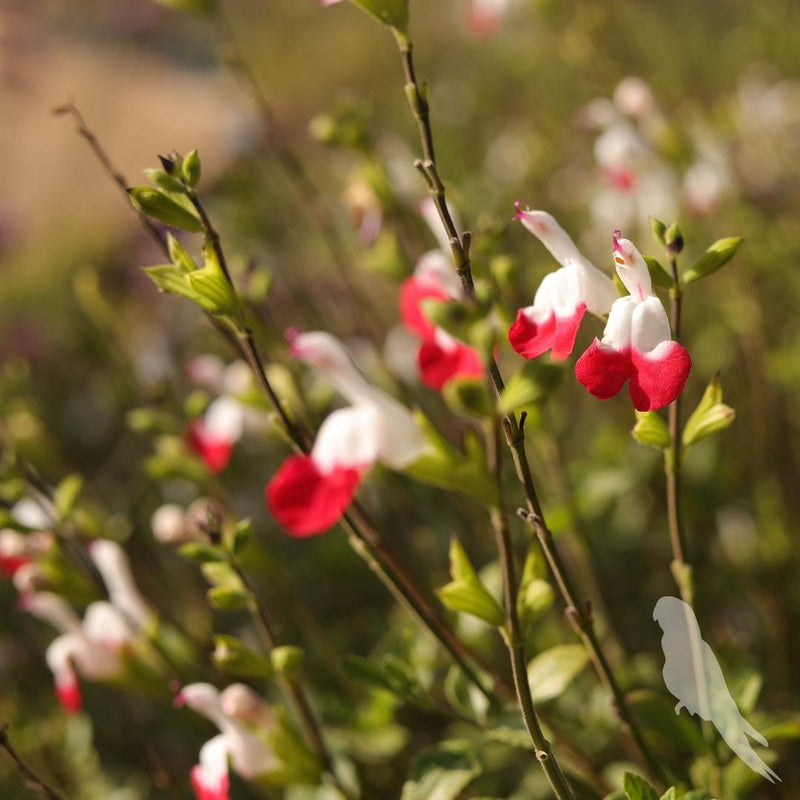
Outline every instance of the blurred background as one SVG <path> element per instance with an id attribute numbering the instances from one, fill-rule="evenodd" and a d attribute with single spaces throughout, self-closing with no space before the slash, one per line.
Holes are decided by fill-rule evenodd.
<path id="1" fill-rule="evenodd" d="M 263 507 L 263 486 L 288 453 L 253 399 L 254 433 L 235 445 L 231 465 L 215 477 L 181 444 L 184 429 L 223 388 L 198 380 L 192 359 L 209 353 L 230 362 L 232 355 L 194 306 L 158 292 L 140 269 L 165 260 L 76 127 L 75 114 L 52 112 L 74 103 L 128 185 L 145 184 L 142 169 L 158 166 L 158 155 L 198 148 L 204 168 L 201 189 L 255 318 L 278 385 L 318 422 L 331 394 L 287 359 L 282 332 L 289 326 L 326 329 L 347 341 L 372 379 L 424 410 L 454 443 L 472 426 L 416 380 L 410 337 L 398 326 L 397 287 L 436 240 L 419 213 L 424 186 L 412 165 L 419 148 L 392 36 L 346 2 L 324 9 L 311 0 L 227 1 L 217 22 L 143 0 L 5 1 L 0 9 L 0 430 L 4 451 L 2 504 L 11 509 L 28 491 L 20 462 L 47 488 L 73 472 L 84 476 L 84 513 L 73 535 L 124 539 L 143 595 L 202 654 L 210 654 L 212 630 L 244 631 L 247 619 L 208 610 L 200 573 L 153 537 L 151 515 L 166 502 L 186 507 L 201 494 L 221 496 L 238 517 L 252 516 L 256 535 L 247 562 L 265 594 L 285 611 L 285 634 L 308 649 L 314 696 L 378 797 L 397 797 L 413 757 L 446 734 L 448 722 L 352 687 L 337 697 L 341 654 L 400 653 L 432 684 L 444 662 L 337 533 L 305 542 L 287 539 Z M 798 796 L 800 673 L 800 493 L 800 54 L 798 5 L 790 0 L 650 3 L 511 0 L 491 12 L 467 0 L 411 1 L 418 77 L 429 82 L 439 167 L 462 225 L 475 233 L 475 275 L 493 281 L 508 323 L 554 265 L 544 248 L 512 219 L 515 199 L 552 212 L 598 268 L 610 270 L 611 231 L 617 226 L 646 253 L 660 257 L 647 215 L 682 225 L 685 268 L 717 238 L 741 235 L 746 241 L 731 265 L 687 291 L 682 339 L 695 361 L 684 400 L 688 414 L 716 371 L 737 418 L 730 429 L 692 449 L 685 466 L 685 524 L 696 574 L 698 619 L 740 701 L 780 755 L 781 788 L 766 788 L 739 765 L 725 769 L 725 799 Z M 627 397 L 598 404 L 574 382 L 569 370 L 530 412 L 531 457 L 554 531 L 613 630 L 613 655 L 625 685 L 662 693 L 660 632 L 650 617 L 657 597 L 673 592 L 661 456 L 630 438 L 633 417 Z M 158 694 L 146 703 L 133 693 L 88 684 L 85 714 L 68 718 L 55 703 L 43 654 L 53 630 L 15 609 L 16 590 L 0 582 L 0 721 L 9 721 L 20 752 L 54 778 L 73 800 L 191 797 L 187 774 L 211 728 Z M 499 583 L 495 552 L 478 505 L 376 470 L 363 490 L 363 499 L 406 563 L 427 588 L 446 583 L 448 537 L 457 531 L 492 586 Z M 616 788 L 624 758 L 604 693 L 588 668 L 548 709 Z M 484 775 L 462 797 L 545 797 L 541 776 L 526 754 L 494 746 Z M 535 627 L 531 652 L 572 639 L 556 603 Z M 695 757 L 667 734 L 656 741 L 663 758 L 683 772 Z M 0 797 L 33 798 L 6 760 L 1 760 Z M 463 631 L 504 670 L 504 653 L 485 631 Z M 92 594 L 60 573 L 51 579 L 79 606 Z M 593 319 L 579 333 L 578 354 L 603 327 Z M 509 375 L 522 363 L 505 345 L 499 355 Z M 700 755 L 692 769 L 699 787 L 709 767 Z M 202 665 L 184 680 L 220 678 Z M 234 797 L 261 796 L 237 782 Z M 318 796 L 289 789 L 292 800 Z"/>

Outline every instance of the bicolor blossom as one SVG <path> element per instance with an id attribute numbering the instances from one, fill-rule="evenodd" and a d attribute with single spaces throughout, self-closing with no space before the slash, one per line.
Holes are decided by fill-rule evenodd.
<path id="1" fill-rule="evenodd" d="M 460 281 L 449 259 L 442 250 L 432 250 L 423 255 L 416 267 L 413 276 L 407 279 L 401 287 L 399 298 L 401 317 L 406 326 L 420 337 L 421 343 L 417 356 L 417 363 L 422 383 L 440 391 L 449 380 L 459 377 L 481 377 L 485 370 L 478 352 L 433 323 L 425 316 L 422 305 L 424 301 L 437 301 L 446 302 L 463 298 L 463 292 Z"/>
<path id="2" fill-rule="evenodd" d="M 335 337 L 323 332 L 291 333 L 291 346 L 293 355 L 321 372 L 351 404 L 330 414 L 322 424 L 310 454 L 291 456 L 281 467 L 266 487 L 266 501 L 272 513 L 293 537 L 303 537 L 323 533 L 337 522 L 350 504 L 366 472 L 378 461 L 393 469 L 405 469 L 425 453 L 427 443 L 421 429 L 410 412 L 387 394 L 371 385 L 357 367 L 346 349 Z"/>
<path id="3" fill-rule="evenodd" d="M 124 672 L 123 653 L 134 647 L 141 626 L 150 613 L 134 584 L 124 552 L 120 546 L 110 541 L 97 541 L 90 550 L 90 554 L 102 576 L 109 591 L 110 601 L 98 601 L 87 606 L 82 621 L 64 599 L 50 592 L 38 592 L 21 597 L 20 604 L 22 608 L 62 632 L 47 648 L 46 661 L 54 676 L 56 696 L 64 708 L 71 713 L 78 712 L 83 704 L 78 675 L 90 681 L 103 681 L 117 678 Z"/>
<path id="4" fill-rule="evenodd" d="M 266 733 L 271 725 L 271 716 L 265 702 L 244 684 L 232 684 L 221 692 L 209 683 L 195 683 L 184 687 L 176 696 L 176 705 L 183 705 L 208 718 L 221 732 L 205 743 L 200 750 L 199 763 L 191 770 L 191 781 L 197 800 L 229 800 L 229 764 L 245 780 L 256 779 L 276 770 L 281 764 L 269 742 L 259 734 Z"/>
<path id="5" fill-rule="evenodd" d="M 203 355 L 192 359 L 187 365 L 187 375 L 195 382 L 220 394 L 208 406 L 203 415 L 192 421 L 188 433 L 189 443 L 213 473 L 221 472 L 229 463 L 235 444 L 242 437 L 247 421 L 247 409 L 236 397 L 246 391 L 250 382 L 249 368 L 243 361 L 235 361 L 227 366 L 217 356 Z"/>
<path id="6" fill-rule="evenodd" d="M 469 13 L 469 24 L 472 31 L 477 35 L 483 37 L 489 37 L 495 35 L 500 29 L 507 13 L 510 0 L 470 0 Z"/>
<path id="7" fill-rule="evenodd" d="M 618 229 L 614 234 L 614 257 L 617 273 L 630 294 L 615 301 L 611 309 L 602 340 L 596 339 L 578 360 L 575 369 L 578 380 L 598 399 L 607 399 L 617 395 L 627 381 L 634 406 L 639 412 L 662 408 L 675 400 L 683 390 L 691 367 L 691 359 L 687 350 L 672 339 L 667 314 L 659 298 L 653 293 L 651 279 L 644 259 L 631 241 L 621 238 Z"/>
<path id="8" fill-rule="evenodd" d="M 611 279 L 591 264 L 579 251 L 570 237 L 552 216 L 544 211 L 523 210 L 518 201 L 516 218 L 538 238 L 562 266 L 545 277 L 536 292 L 532 305 L 519 310 L 516 320 L 509 330 L 509 340 L 514 350 L 528 359 L 536 358 L 549 350 L 553 359 L 564 360 L 572 351 L 578 329 L 587 310 L 596 316 L 604 316 L 619 295 Z"/>
<path id="9" fill-rule="evenodd" d="M 1 529 L 0 534 L 0 572 L 12 579 L 23 568 L 30 567 L 50 549 L 53 541 L 52 535 L 45 531 L 35 531 L 27 535 L 11 529 Z"/>

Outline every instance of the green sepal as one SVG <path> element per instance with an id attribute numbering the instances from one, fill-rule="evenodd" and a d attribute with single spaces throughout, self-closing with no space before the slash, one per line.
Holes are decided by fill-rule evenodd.
<path id="1" fill-rule="evenodd" d="M 172 233 L 168 233 L 167 239 L 169 255 L 173 265 L 185 273 L 190 273 L 195 271 L 200 268 L 195 261 Z"/>
<path id="2" fill-rule="evenodd" d="M 305 654 L 302 648 L 290 645 L 281 645 L 273 649 L 270 653 L 270 661 L 273 668 L 277 674 L 289 676 L 293 676 L 297 674 L 303 666 L 305 659 Z"/>
<path id="3" fill-rule="evenodd" d="M 191 542 L 181 546 L 178 551 L 183 557 L 197 564 L 217 563 L 226 561 L 226 554 L 219 548 L 212 545 L 199 542 Z"/>
<path id="4" fill-rule="evenodd" d="M 187 276 L 191 289 L 195 291 L 199 298 L 198 302 L 205 308 L 215 314 L 227 316 L 231 316 L 236 313 L 238 304 L 237 299 L 224 275 L 209 271 L 204 268 L 191 273 Z"/>
<path id="5" fill-rule="evenodd" d="M 173 227 L 192 232 L 200 232 L 204 229 L 201 220 L 191 211 L 181 205 L 158 189 L 148 186 L 139 186 L 128 189 L 129 196 L 134 207 L 142 213 Z"/>
<path id="6" fill-rule="evenodd" d="M 714 242 L 705 252 L 684 274 L 682 280 L 684 284 L 688 284 L 711 274 L 727 264 L 734 256 L 743 242 L 743 237 L 727 237 Z"/>
<path id="7" fill-rule="evenodd" d="M 185 193 L 185 188 L 180 181 L 167 173 L 164 169 L 158 168 L 151 168 L 143 170 L 145 175 L 151 183 L 155 184 L 158 188 L 170 193 L 180 194 Z"/>
<path id="8" fill-rule="evenodd" d="M 541 401 L 554 391 L 561 380 L 564 372 L 563 368 L 558 365 L 529 361 L 511 377 L 497 401 L 498 412 L 502 414 L 509 414 Z"/>
<path id="9" fill-rule="evenodd" d="M 269 678 L 275 673 L 271 661 L 247 646 L 234 636 L 218 633 L 215 637 L 215 649 L 213 655 L 213 662 L 235 676 Z"/>
<path id="10" fill-rule="evenodd" d="M 493 409 L 493 402 L 489 395 L 484 381 L 478 378 L 465 377 L 449 379 L 443 388 L 442 395 L 449 407 L 456 412 L 480 419 L 491 417 Z"/>
<path id="11" fill-rule="evenodd" d="M 665 247 L 665 234 L 667 226 L 657 218 L 650 216 L 649 219 L 651 231 L 657 243 Z"/>
<path id="12" fill-rule="evenodd" d="M 671 442 L 668 428 L 659 415 L 653 411 L 644 412 L 636 411 L 636 422 L 631 432 L 634 439 L 641 444 L 663 450 L 670 447 Z"/>

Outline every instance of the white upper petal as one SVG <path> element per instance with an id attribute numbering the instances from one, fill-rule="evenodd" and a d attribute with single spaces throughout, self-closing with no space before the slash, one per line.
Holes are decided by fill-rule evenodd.
<path id="1" fill-rule="evenodd" d="M 222 396 L 213 401 L 208 407 L 203 418 L 203 431 L 205 435 L 214 439 L 219 439 L 230 442 L 237 442 L 242 436 L 244 415 L 242 405 L 232 397 Z"/>
<path id="2" fill-rule="evenodd" d="M 51 502 L 42 496 L 35 500 L 30 498 L 24 498 L 20 500 L 11 508 L 10 513 L 16 522 L 28 528 L 40 530 L 49 527 L 56 517 L 55 510 Z"/>
<path id="3" fill-rule="evenodd" d="M 574 242 L 549 212 L 538 210 L 521 211 L 520 218 L 523 225 L 540 240 L 557 261 L 563 265 L 569 262 L 582 260 L 583 258 Z"/>
<path id="4" fill-rule="evenodd" d="M 536 322 L 541 324 L 553 313 L 561 317 L 570 317 L 581 300 L 581 285 L 576 265 L 568 265 L 546 275 L 542 281 L 536 292 L 530 317 Z"/>
<path id="5" fill-rule="evenodd" d="M 647 265 L 641 254 L 629 239 L 619 238 L 615 245 L 613 255 L 618 275 L 629 292 L 638 302 L 652 295 L 652 283 Z"/>
<path id="6" fill-rule="evenodd" d="M 311 456 L 318 468 L 323 472 L 330 472 L 337 468 L 368 468 L 377 460 L 380 446 L 380 430 L 379 413 L 375 405 L 366 403 L 334 411 L 324 421 L 317 435 L 312 451 Z"/>
<path id="7" fill-rule="evenodd" d="M 377 400 L 377 412 L 378 456 L 383 463 L 394 469 L 403 469 L 413 463 L 427 451 L 428 444 L 419 425 L 411 413 L 401 404 L 385 395 L 381 395 Z"/>
<path id="8" fill-rule="evenodd" d="M 226 729 L 226 733 L 232 765 L 236 772 L 246 779 L 256 778 L 279 767 L 280 763 L 271 746 L 243 724 L 235 720 L 230 720 Z"/>
<path id="9" fill-rule="evenodd" d="M 432 250 L 425 253 L 419 260 L 415 268 L 414 277 L 418 283 L 440 290 L 450 297 L 455 299 L 462 296 L 462 285 L 451 259 L 443 250 Z"/>
<path id="10" fill-rule="evenodd" d="M 103 647 L 114 649 L 118 649 L 125 644 L 135 641 L 136 635 L 131 624 L 122 611 L 110 603 L 103 601 L 91 603 L 85 612 L 82 626 L 84 634 L 88 640 Z"/>
<path id="11" fill-rule="evenodd" d="M 636 302 L 632 296 L 618 298 L 612 305 L 602 339 L 602 343 L 610 346 L 617 350 L 625 350 L 631 346 L 631 322 Z"/>
<path id="12" fill-rule="evenodd" d="M 199 755 L 199 777 L 202 785 L 215 788 L 219 786 L 220 781 L 224 780 L 228 773 L 229 740 L 227 735 L 219 734 L 206 742 L 201 748 Z"/>
<path id="13" fill-rule="evenodd" d="M 90 555 L 102 576 L 113 604 L 137 626 L 142 626 L 150 615 L 150 611 L 140 594 L 135 584 L 127 556 L 123 548 L 117 543 L 110 540 L 97 540 L 89 547 Z"/>
<path id="14" fill-rule="evenodd" d="M 631 343 L 633 348 L 642 353 L 648 353 L 661 343 L 671 339 L 671 332 L 667 314 L 660 300 L 653 296 L 637 304 L 633 311 L 631 322 Z"/>

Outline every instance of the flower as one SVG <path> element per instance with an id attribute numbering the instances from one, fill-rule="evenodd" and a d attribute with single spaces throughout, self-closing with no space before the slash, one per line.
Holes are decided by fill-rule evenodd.
<path id="1" fill-rule="evenodd" d="M 561 268 L 545 276 L 534 297 L 533 305 L 519 310 L 516 320 L 509 330 L 509 340 L 514 350 L 528 359 L 535 358 L 550 349 L 553 359 L 563 360 L 571 353 L 579 326 L 587 310 L 598 316 L 607 314 L 618 294 L 612 281 L 589 262 L 579 251 L 570 237 L 550 214 L 544 211 L 521 210 L 521 202 L 516 202 L 516 218 L 540 240 L 560 264 Z"/>
<path id="2" fill-rule="evenodd" d="M 596 339 L 578 360 L 575 369 L 578 380 L 598 399 L 607 399 L 618 394 L 625 382 L 629 380 L 629 391 L 635 408 L 639 411 L 657 410 L 673 402 L 683 390 L 691 367 L 691 359 L 687 350 L 672 339 L 666 311 L 653 290 L 646 262 L 631 241 L 621 238 L 618 229 L 614 234 L 614 258 L 618 275 L 630 294 L 615 301 L 611 309 L 602 340 Z"/>
<path id="3" fill-rule="evenodd" d="M 179 706 L 185 705 L 206 717 L 217 726 L 221 733 L 208 741 L 200 749 L 199 762 L 191 771 L 191 781 L 197 800 L 228 800 L 230 782 L 228 772 L 229 759 L 234 770 L 245 779 L 255 779 L 279 768 L 280 763 L 269 743 L 258 735 L 259 728 L 266 729 L 271 725 L 271 717 L 265 703 L 253 691 L 243 684 L 232 684 L 220 693 L 212 684 L 196 683 L 185 686 L 176 696 L 175 703 Z"/>
<path id="4" fill-rule="evenodd" d="M 487 38 L 496 34 L 500 29 L 507 13 L 510 0 L 471 0 L 469 11 L 469 26 L 476 35 Z"/>
<path id="5" fill-rule="evenodd" d="M 460 281 L 448 258 L 442 250 L 432 250 L 423 255 L 416 266 L 413 276 L 406 280 L 401 287 L 399 298 L 401 317 L 404 324 L 421 338 L 422 342 L 417 355 L 417 363 L 421 379 L 425 385 L 440 391 L 448 381 L 458 377 L 481 377 L 484 371 L 482 360 L 478 352 L 435 325 L 425 316 L 422 306 L 423 301 L 448 301 L 461 298 L 463 293 Z"/>
<path id="6" fill-rule="evenodd" d="M 0 529 L 0 572 L 12 579 L 18 571 L 24 567 L 30 566 L 50 549 L 53 541 L 52 535 L 45 531 L 36 531 L 26 534 L 10 529 Z"/>
<path id="7" fill-rule="evenodd" d="M 90 548 L 90 554 L 108 589 L 111 602 L 100 601 L 89 604 L 82 621 L 62 597 L 49 592 L 38 592 L 21 596 L 20 607 L 63 632 L 47 648 L 46 661 L 54 676 L 56 697 L 70 714 L 81 710 L 82 700 L 78 676 L 93 681 L 109 680 L 118 676 L 124 671 L 122 653 L 133 646 L 138 637 L 139 630 L 151 613 L 140 596 L 133 582 L 128 561 L 122 548 L 116 543 L 104 540 L 95 542 Z"/>
<path id="8" fill-rule="evenodd" d="M 281 467 L 266 487 L 266 502 L 272 513 L 293 537 L 304 537 L 325 532 L 344 514 L 365 474 L 377 460 L 392 468 L 403 469 L 418 459 L 427 448 L 427 443 L 419 426 L 409 411 L 382 391 L 372 386 L 358 369 L 344 346 L 335 337 L 323 332 L 296 333 L 290 335 L 293 354 L 325 375 L 339 392 L 349 400 L 352 405 L 332 412 L 322 424 L 310 454 L 291 456 Z"/>

